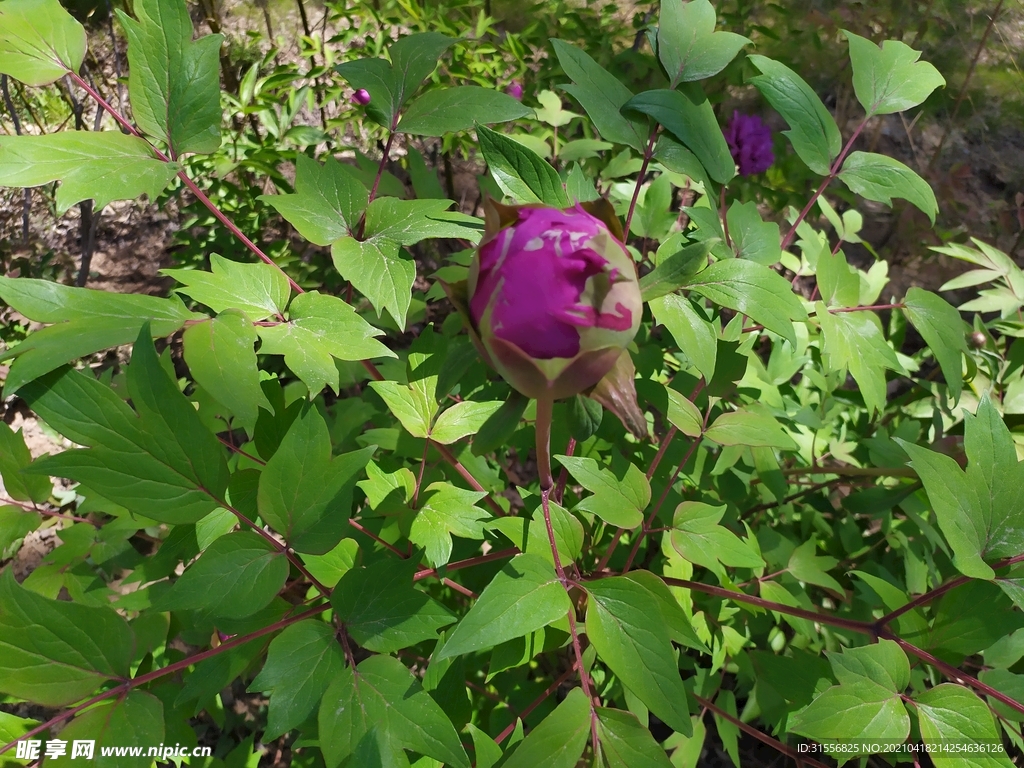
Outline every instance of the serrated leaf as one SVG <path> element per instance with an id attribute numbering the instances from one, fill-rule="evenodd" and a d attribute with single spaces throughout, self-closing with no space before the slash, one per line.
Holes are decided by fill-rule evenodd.
<path id="1" fill-rule="evenodd" d="M 332 679 L 345 668 L 345 659 L 332 626 L 322 621 L 307 619 L 288 627 L 270 643 L 267 659 L 261 671 L 249 686 L 250 691 L 262 691 L 270 696 L 270 702 L 267 727 L 263 738 L 271 740 L 301 725 L 315 710 Z"/>
<path id="2" fill-rule="evenodd" d="M 674 730 L 687 735 L 692 733 L 686 693 L 673 652 L 669 630 L 657 601 L 643 586 L 626 577 L 613 577 L 590 582 L 586 586 L 590 598 L 587 609 L 586 634 L 597 650 L 598 655 L 626 687 L 649 707 L 651 711 Z"/>
<path id="3" fill-rule="evenodd" d="M 487 586 L 469 612 L 452 631 L 436 660 L 457 656 L 494 646 L 537 630 L 565 616 L 571 608 L 571 603 L 551 564 L 536 556 L 523 554 L 515 557 L 503 567 Z"/>
<path id="4" fill-rule="evenodd" d="M 129 90 L 133 117 L 143 132 L 164 142 L 170 150 L 172 158 L 188 152 L 208 154 L 217 150 L 221 142 L 220 124 L 221 120 L 219 50 L 224 37 L 218 34 L 206 36 L 194 42 L 192 22 L 184 0 L 135 0 L 131 7 L 137 21 L 119 10 L 118 17 L 128 38 Z"/>
<path id="5" fill-rule="evenodd" d="M 930 63 L 918 61 L 921 54 L 898 40 L 884 40 L 880 46 L 847 30 L 842 30 L 849 42 L 853 74 L 853 84 L 857 98 L 869 116 L 903 111 L 923 103 L 935 88 L 945 85 L 945 80 Z"/>
<path id="6" fill-rule="evenodd" d="M 679 83 L 706 79 L 717 74 L 733 60 L 743 46 L 751 42 L 746 38 L 730 32 L 715 31 L 716 14 L 709 0 L 693 0 L 685 4 L 678 0 L 662 0 L 658 28 L 658 55 L 669 77 L 671 88 Z"/>
<path id="7" fill-rule="evenodd" d="M 528 734 L 504 764 L 502 768 L 535 768 L 542 765 L 546 768 L 575 768 L 582 754 L 590 734 L 591 718 L 591 706 L 581 689 L 574 688 L 566 697 L 547 717 Z"/>
<path id="8" fill-rule="evenodd" d="M 456 768 L 470 768 L 470 762 L 451 722 L 418 681 L 396 658 L 379 655 L 363 660 L 355 670 L 346 669 L 335 678 L 324 695 L 319 714 L 320 745 L 327 765 L 332 768 L 354 752 L 365 733 L 376 727 L 378 737 L 393 749 L 407 749 L 436 759 Z"/>
<path id="9" fill-rule="evenodd" d="M 352 168 L 329 156 L 322 165 L 300 153 L 296 158 L 295 192 L 290 194 L 263 195 L 258 198 L 274 207 L 304 238 L 317 245 L 326 246 L 345 236 L 352 235 L 368 203 L 368 192 Z"/>
<path id="10" fill-rule="evenodd" d="M 331 245 L 332 259 L 340 274 L 346 279 L 370 301 L 379 315 L 386 310 L 400 327 L 404 329 L 411 300 L 411 292 L 416 276 L 416 266 L 414 261 L 401 253 L 400 243 L 384 237 L 376 237 L 362 242 L 350 237 L 344 237 Z"/>
<path id="11" fill-rule="evenodd" d="M 529 115 L 534 111 L 505 93 L 488 88 L 467 85 L 447 88 L 437 88 L 429 90 L 411 103 L 402 116 L 396 131 L 415 135 L 436 136 L 472 129 L 479 124 L 491 124 L 508 122 Z"/>
<path id="12" fill-rule="evenodd" d="M 868 199 L 891 206 L 893 196 L 906 199 L 927 215 L 933 223 L 938 209 L 936 198 L 930 185 L 914 171 L 899 161 L 881 154 L 857 151 L 850 154 L 844 162 L 839 177 L 852 191 Z"/>
<path id="13" fill-rule="evenodd" d="M 184 357 L 196 382 L 216 400 L 227 407 L 238 419 L 238 423 L 251 432 L 256 423 L 260 406 L 271 411 L 271 406 L 260 386 L 256 355 L 254 347 L 258 336 L 255 328 L 245 315 L 235 310 L 228 310 L 210 320 L 190 326 L 183 335 Z"/>
<path id="14" fill-rule="evenodd" d="M 318 393 L 326 387 L 338 392 L 339 376 L 334 360 L 351 361 L 379 357 L 395 357 L 394 353 L 376 339 L 383 333 L 360 317 L 351 306 L 337 297 L 309 291 L 296 297 L 289 307 L 287 322 L 272 326 L 259 327 L 258 332 L 262 341 L 260 354 L 283 354 L 287 365 L 307 386 L 311 393 Z"/>
<path id="15" fill-rule="evenodd" d="M 354 640 L 362 647 L 380 653 L 391 653 L 427 640 L 436 640 L 438 629 L 454 622 L 455 618 L 448 610 L 412 585 L 412 578 L 418 567 L 413 560 L 397 563 L 392 560 L 384 560 L 365 567 L 350 570 L 341 579 L 331 597 L 332 604 Z"/>
<path id="16" fill-rule="evenodd" d="M 49 600 L 18 585 L 9 567 L 0 579 L 0 692 L 52 707 L 62 706 L 84 698 L 107 681 L 127 678 L 134 647 L 134 637 L 125 620 L 110 608 L 86 606 L 64 601 Z"/>
<path id="17" fill-rule="evenodd" d="M 643 151 L 648 140 L 649 131 L 647 121 L 623 116 L 620 111 L 623 105 L 633 97 L 633 93 L 617 78 L 602 67 L 589 55 L 575 46 L 553 38 L 551 42 L 562 69 L 574 83 L 560 86 L 582 105 L 602 138 L 608 141 L 629 146 L 639 151 Z"/>
<path id="18" fill-rule="evenodd" d="M 231 309 L 242 310 L 251 320 L 258 321 L 283 313 L 290 297 L 290 288 L 287 278 L 279 269 L 264 263 L 247 264 L 233 261 L 211 253 L 211 272 L 187 269 L 171 269 L 161 270 L 162 274 L 172 277 L 184 286 L 175 290 L 210 308 L 218 313 Z"/>
<path id="19" fill-rule="evenodd" d="M 998 411 L 986 395 L 982 399 L 976 416 L 965 414 L 965 449 L 968 459 L 967 470 L 963 469 L 949 456 L 899 440 L 900 444 L 912 459 L 911 464 L 923 482 L 940 527 L 954 552 L 953 563 L 961 573 L 976 578 L 991 579 L 995 573 L 985 561 L 1009 556 L 1024 547 L 1024 501 L 1020 492 L 1024 478 L 1024 463 L 1019 462 L 1010 434 Z"/>
<path id="20" fill-rule="evenodd" d="M 86 30 L 55 0 L 6 0 L 0 8 L 0 72 L 31 86 L 46 85 L 71 72 L 78 73 L 87 48 Z"/>
<path id="21" fill-rule="evenodd" d="M 872 311 L 830 313 L 822 302 L 817 302 L 816 314 L 823 334 L 823 345 L 828 371 L 847 369 L 857 383 L 869 414 L 883 410 L 886 403 L 886 390 L 885 369 L 902 372 L 903 368 L 891 346 L 885 340 L 879 319 Z"/>
<path id="22" fill-rule="evenodd" d="M 253 531 L 238 531 L 219 538 L 182 574 L 171 589 L 159 602 L 159 610 L 200 610 L 223 618 L 245 618 L 266 607 L 283 587 L 288 575 L 289 565 L 283 553 Z"/>
<path id="23" fill-rule="evenodd" d="M 92 199 L 97 210 L 114 200 L 134 200 L 144 194 L 154 201 L 179 170 L 177 164 L 160 162 L 142 139 L 115 131 L 63 131 L 44 135 L 5 136 L 0 143 L 0 185 L 16 187 L 34 187 L 60 180 L 56 196 L 56 208 L 59 216 L 80 201 Z"/>
<path id="24" fill-rule="evenodd" d="M 523 145 L 503 135 L 481 126 L 476 130 L 481 150 L 493 177 L 504 193 L 522 203 L 541 203 L 558 208 L 567 208 L 570 204 L 558 174 L 547 162 Z"/>
<path id="25" fill-rule="evenodd" d="M 951 768 L 991 768 L 995 766 L 1007 768 L 1013 764 L 1003 750 L 974 753 L 970 752 L 954 752 L 948 755 L 943 751 L 943 745 L 953 744 L 966 746 L 978 743 L 991 744 L 1001 742 L 999 730 L 989 709 L 979 697 L 964 687 L 950 683 L 942 683 L 914 697 L 922 738 L 925 744 L 936 749 L 944 766 Z"/>
<path id="26" fill-rule="evenodd" d="M 649 90 L 636 95 L 622 106 L 623 112 L 640 112 L 653 118 L 694 153 L 710 177 L 717 182 L 726 183 L 735 176 L 736 166 L 710 104 L 703 92 L 696 88 L 686 87 L 683 91 L 660 89 Z"/>
<path id="27" fill-rule="evenodd" d="M 42 503 L 48 499 L 53 491 L 53 487 L 48 477 L 37 475 L 25 474 L 20 471 L 32 464 L 32 457 L 25 442 L 23 430 L 15 432 L 4 422 L 0 422 L 0 474 L 6 494 L 15 500 Z M 7 546 L 0 544 L 0 553 Z M 4 537 L 0 537 L 1 543 Z"/>
<path id="28" fill-rule="evenodd" d="M 810 169 L 820 175 L 828 175 L 833 161 L 839 156 L 842 143 L 842 137 L 834 119 L 817 95 L 803 79 L 787 66 L 761 55 L 749 55 L 748 60 L 763 73 L 749 80 L 789 124 L 790 130 L 785 132 L 797 154 Z"/>
<path id="29" fill-rule="evenodd" d="M 587 457 L 572 457 L 559 455 L 554 457 L 571 474 L 573 478 L 594 495 L 583 498 L 577 508 L 593 513 L 610 524 L 625 528 L 635 528 L 643 521 L 643 512 L 650 500 L 651 494 L 650 485 L 643 473 L 634 465 L 630 464 L 623 478 L 619 478 L 608 469 L 601 468 L 595 460 Z"/>
<path id="30" fill-rule="evenodd" d="M 447 564 L 451 556 L 453 535 L 469 539 L 483 539 L 484 525 L 491 515 L 475 505 L 488 494 L 458 488 L 448 483 L 438 482 L 430 485 L 425 490 L 421 506 L 412 522 L 409 535 L 410 541 L 426 550 L 427 558 L 435 568 Z"/>
<path id="31" fill-rule="evenodd" d="M 720 414 L 703 434 L 708 439 L 725 446 L 740 445 L 755 447 L 774 447 L 786 450 L 797 450 L 797 444 L 778 421 L 763 411 L 748 408 Z"/>
<path id="32" fill-rule="evenodd" d="M 967 350 L 963 321 L 958 311 L 937 295 L 914 286 L 909 289 L 904 300 L 904 313 L 925 340 L 939 364 L 953 400 L 959 400 L 963 383 L 962 366 L 963 355 Z"/>
<path id="33" fill-rule="evenodd" d="M 686 287 L 718 304 L 746 315 L 766 328 L 784 337 L 795 347 L 796 337 L 791 320 L 805 320 L 807 315 L 801 303 L 792 290 L 790 283 L 774 271 L 754 262 L 742 259 L 730 259 L 714 263 L 691 278 Z"/>
<path id="34" fill-rule="evenodd" d="M 336 544 L 351 512 L 350 484 L 370 459 L 374 448 L 366 448 L 332 458 L 332 446 L 327 426 L 318 409 L 312 403 L 306 403 L 291 425 L 277 450 L 269 460 L 260 475 L 257 499 L 259 515 L 296 550 L 313 554 L 323 554 Z M 330 534 L 321 537 L 303 536 L 317 528 L 331 528 Z M 317 546 L 321 538 L 330 544 Z"/>
<path id="35" fill-rule="evenodd" d="M 763 565 L 763 561 L 749 543 L 741 539 L 719 523 L 727 508 L 723 505 L 717 507 L 701 502 L 686 501 L 680 504 L 673 514 L 673 529 L 670 535 L 671 544 L 682 557 L 697 565 L 705 567 L 724 577 L 722 565 L 732 567 L 756 568 Z"/>

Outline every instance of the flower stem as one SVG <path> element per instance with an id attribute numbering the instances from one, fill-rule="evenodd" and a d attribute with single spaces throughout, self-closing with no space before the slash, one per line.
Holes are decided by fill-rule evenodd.
<path id="1" fill-rule="evenodd" d="M 639 193 L 646 175 L 648 166 L 653 155 L 654 147 L 660 126 L 656 125 L 652 130 L 645 152 L 626 218 L 624 228 L 624 239 L 628 241 L 631 221 L 633 217 L 638 199 Z"/>
<path id="2" fill-rule="evenodd" d="M 554 484 L 551 470 L 550 457 L 550 439 L 553 405 L 553 399 L 549 398 L 537 398 L 535 427 L 536 437 L 536 455 L 540 485 L 542 491 L 550 491 Z"/>

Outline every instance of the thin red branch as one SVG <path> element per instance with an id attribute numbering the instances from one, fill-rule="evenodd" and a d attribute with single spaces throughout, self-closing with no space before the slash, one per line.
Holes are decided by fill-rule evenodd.
<path id="1" fill-rule="evenodd" d="M 357 530 L 372 539 L 403 559 L 407 558 L 406 554 L 359 523 L 355 520 L 350 518 L 348 523 Z"/>
<path id="2" fill-rule="evenodd" d="M 517 720 L 524 718 L 557 691 L 560 686 L 574 674 L 576 666 L 572 666 L 551 683 L 547 689 L 539 696 L 519 713 L 518 717 L 513 719 L 512 723 L 508 726 L 495 738 L 495 742 L 499 744 L 515 730 Z"/>
<path id="3" fill-rule="evenodd" d="M 487 491 L 482 486 L 451 452 L 447 446 L 431 441 L 431 445 L 438 450 L 441 455 L 448 463 L 452 465 L 455 469 L 472 488 L 477 491 L 487 493 Z M 483 499 L 497 516 L 502 516 L 506 513 L 489 494 Z"/>
<path id="4" fill-rule="evenodd" d="M 633 217 L 641 188 L 643 184 L 650 161 L 653 156 L 653 152 L 655 143 L 660 127 L 659 125 L 655 125 L 651 132 L 647 146 L 645 150 L 642 163 L 632 196 L 624 226 L 624 240 L 628 240 L 629 236 L 631 221 Z"/>
<path id="5" fill-rule="evenodd" d="M 81 704 L 54 717 L 20 736 L 15 740 L 0 747 L 0 754 L 12 749 L 19 740 L 30 738 L 67 719 L 101 701 L 126 693 L 135 688 L 198 663 L 228 650 L 316 615 L 330 608 L 329 603 L 281 620 L 248 634 L 234 637 L 213 648 L 192 655 L 177 662 L 132 679 L 126 680 L 119 685 L 93 697 Z"/>
<path id="6" fill-rule="evenodd" d="M 481 564 L 513 556 L 519 554 L 520 550 L 516 547 L 511 548 L 489 553 L 448 564 L 444 568 L 445 572 L 451 572 Z M 437 576 L 437 569 L 431 568 L 416 572 L 413 578 L 414 582 L 433 576 Z"/>

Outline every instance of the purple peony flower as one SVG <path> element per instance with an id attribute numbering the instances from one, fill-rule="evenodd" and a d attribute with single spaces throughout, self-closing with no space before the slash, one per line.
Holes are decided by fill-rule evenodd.
<path id="1" fill-rule="evenodd" d="M 512 386 L 529 397 L 565 398 L 593 387 L 610 371 L 639 328 L 643 303 L 632 258 L 605 222 L 578 206 L 564 210 L 531 206 L 513 207 L 492 204 L 488 214 L 488 229 L 470 268 L 468 283 L 468 315 L 483 352 L 489 361 Z"/>
<path id="2" fill-rule="evenodd" d="M 371 97 L 369 93 L 366 89 L 359 89 L 352 95 L 351 100 L 353 104 L 360 106 L 365 106 L 369 104 L 371 100 Z"/>
<path id="3" fill-rule="evenodd" d="M 734 110 L 734 115 L 724 135 L 733 158 L 737 164 L 741 175 L 748 176 L 763 172 L 775 162 L 772 146 L 772 136 L 770 128 L 757 115 L 746 115 Z"/>
<path id="4" fill-rule="evenodd" d="M 524 91 L 522 83 L 514 79 L 506 89 L 505 93 L 518 101 L 522 100 Z"/>

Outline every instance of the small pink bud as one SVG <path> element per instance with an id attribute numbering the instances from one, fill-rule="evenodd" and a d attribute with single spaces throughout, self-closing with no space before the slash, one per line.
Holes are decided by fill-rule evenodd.
<path id="1" fill-rule="evenodd" d="M 523 86 L 518 80 L 515 80 L 506 88 L 505 93 L 518 101 L 522 100 L 524 91 Z"/>
<path id="2" fill-rule="evenodd" d="M 365 89 L 358 89 L 351 98 L 352 103 L 361 106 L 365 106 L 370 103 L 371 99 L 369 92 Z"/>

